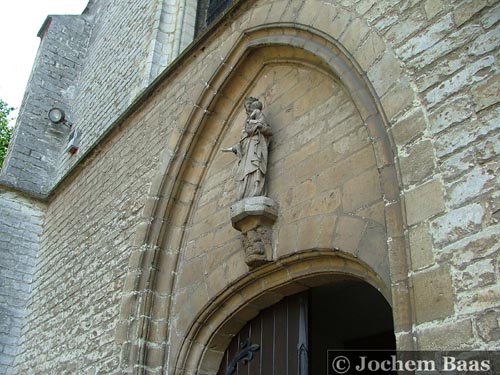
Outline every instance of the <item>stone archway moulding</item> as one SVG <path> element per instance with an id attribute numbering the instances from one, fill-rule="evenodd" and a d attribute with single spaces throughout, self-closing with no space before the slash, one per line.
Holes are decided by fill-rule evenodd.
<path id="1" fill-rule="evenodd" d="M 269 47 L 300 51 L 303 55 L 321 63 L 345 87 L 365 124 L 373 146 L 382 183 L 382 193 L 386 202 L 385 210 L 387 233 L 390 243 L 389 260 L 391 271 L 392 299 L 398 301 L 393 306 L 395 326 L 400 332 L 409 332 L 411 328 L 411 308 L 407 285 L 407 267 L 401 204 L 399 197 L 399 185 L 391 143 L 386 130 L 386 120 L 379 101 L 365 74 L 349 53 L 335 40 L 326 34 L 307 26 L 285 23 L 275 23 L 252 28 L 245 31 L 220 66 L 208 81 L 185 125 L 183 133 L 173 149 L 166 150 L 167 160 L 160 171 L 156 182 L 152 188 L 150 204 L 145 213 L 147 219 L 139 230 L 136 242 L 142 246 L 139 256 L 131 257 L 129 268 L 136 271 L 129 274 L 130 290 L 124 290 L 124 298 L 136 300 L 134 311 L 130 311 L 129 325 L 130 363 L 137 373 L 143 373 L 150 360 L 147 351 L 150 346 L 158 347 L 159 343 L 150 342 L 151 317 L 155 302 L 155 294 L 160 284 L 163 294 L 171 295 L 174 286 L 179 257 L 178 249 L 182 240 L 184 224 L 188 219 L 193 206 L 178 212 L 175 198 L 182 188 L 182 181 L 188 180 L 200 185 L 207 168 L 189 168 L 193 153 L 202 132 L 209 122 L 210 115 L 220 116 L 224 119 L 229 119 L 244 94 L 244 90 L 233 95 L 237 98 L 230 103 L 221 93 L 234 77 L 233 73 L 250 52 Z M 199 346 L 183 345 L 183 349 L 190 351 L 168 360 L 170 368 L 173 360 L 178 364 L 184 363 L 194 369 L 191 351 L 201 350 Z M 197 151 L 197 158 L 206 164 L 210 160 L 225 129 L 224 127 L 204 152 Z M 168 316 L 170 305 L 167 300 L 163 313 Z M 196 192 L 194 188 L 189 202 L 195 202 Z M 171 223 L 180 221 L 181 225 L 174 227 Z M 205 329 L 216 329 L 211 325 Z"/>
<path id="2" fill-rule="evenodd" d="M 190 375 L 212 375 L 217 373 L 224 352 L 234 335 L 249 321 L 258 315 L 260 311 L 276 303 L 286 297 L 314 287 L 347 279 L 351 279 L 366 282 L 379 291 L 390 304 L 390 290 L 376 273 L 369 267 L 350 255 L 342 252 L 329 249 L 313 249 L 298 252 L 282 258 L 275 262 L 250 272 L 229 286 L 213 300 L 196 318 L 183 343 L 175 367 L 179 374 Z"/>

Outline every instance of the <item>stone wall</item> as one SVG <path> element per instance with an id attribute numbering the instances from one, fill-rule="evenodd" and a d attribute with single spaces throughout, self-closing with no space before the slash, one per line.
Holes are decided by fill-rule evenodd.
<path id="1" fill-rule="evenodd" d="M 199 364 L 188 360 L 208 350 L 200 340 L 190 347 L 197 321 L 205 309 L 220 307 L 220 314 L 233 314 L 219 301 L 241 279 L 258 277 L 248 273 L 224 209 L 231 201 L 230 156 L 217 154 L 220 144 L 236 140 L 241 118 L 241 97 L 248 93 L 262 96 L 276 133 L 272 150 L 270 194 L 278 199 L 281 207 L 272 255 L 278 266 L 298 250 L 316 250 L 326 237 L 330 242 L 319 254 L 353 254 L 358 248 L 386 250 L 390 275 L 385 272 L 381 254 L 365 251 L 364 263 L 390 290 L 399 348 L 499 348 L 499 282 L 498 165 L 499 161 L 498 56 L 499 3 L 492 1 L 374 1 L 264 0 L 243 2 L 209 37 L 200 41 L 148 93 L 147 98 L 114 128 L 55 191 L 47 210 L 30 313 L 23 331 L 24 345 L 18 361 L 17 373 L 131 373 L 133 369 L 147 369 L 150 373 L 191 374 Z M 259 45 L 238 51 L 238 46 L 259 37 L 270 45 L 282 46 L 283 29 L 259 26 L 277 22 L 301 24 L 289 36 L 289 46 L 266 65 L 249 52 L 265 50 Z M 254 293 L 291 280 L 292 268 L 284 265 L 282 273 L 255 286 Z M 240 323 L 253 314 L 245 315 L 251 297 L 242 292 L 236 296 Z M 376 110 L 369 112 L 361 103 L 359 91 L 368 92 Z M 103 112 L 102 117 L 84 118 L 105 129 L 112 116 Z M 332 74 L 335 53 L 351 62 Z M 217 325 L 208 324 L 199 330 L 208 337 L 218 337 Z M 210 374 L 217 365 L 217 354 L 202 363 Z M 116 108 L 126 108 L 131 97 L 123 93 Z M 109 97 L 101 96 L 103 109 L 115 107 Z M 104 63 L 94 74 L 103 77 L 109 66 Z M 351 82 L 357 71 L 367 86 Z M 226 336 L 236 333 L 236 326 L 225 325 Z M 184 293 L 197 284 L 196 294 Z M 315 220 L 313 210 L 324 210 Z M 329 79 L 318 79 L 325 70 Z M 142 49 L 141 40 L 133 46 Z"/>
<path id="2" fill-rule="evenodd" d="M 43 213 L 44 206 L 30 199 L 11 191 L 0 189 L 0 297 L 0 374 L 6 374 L 8 370 L 13 368 L 15 358 L 21 337 L 21 329 L 32 285 L 33 275 L 37 259 L 37 251 L 39 247 L 39 238 L 42 231 Z"/>
<path id="3" fill-rule="evenodd" d="M 87 11 L 92 18 L 93 27 L 85 63 L 82 68 L 72 110 L 75 126 L 81 133 L 80 149 L 76 155 L 65 153 L 60 154 L 57 163 L 57 171 L 52 187 L 57 184 L 110 129 L 130 105 L 134 103 L 145 89 L 182 51 L 194 38 L 194 15 L 196 11 L 196 2 L 192 0 L 147 0 L 127 2 L 119 0 L 97 0 Z"/>
<path id="4" fill-rule="evenodd" d="M 489 318 L 493 312 L 499 313 L 498 286 L 498 263 L 500 230 L 495 213 L 498 209 L 499 160 L 498 145 L 500 125 L 498 102 L 498 49 L 500 30 L 498 23 L 500 5 L 495 1 L 458 1 L 449 3 L 426 1 L 405 16 L 406 22 L 388 25 L 378 22 L 379 28 L 412 78 L 412 84 L 417 95 L 413 108 L 396 118 L 391 130 L 398 148 L 405 199 L 417 321 L 415 327 L 418 334 L 419 346 L 423 348 L 499 348 L 499 326 Z"/>
<path id="5" fill-rule="evenodd" d="M 88 22 L 81 16 L 49 16 L 45 22 L 39 34 L 41 42 L 19 113 L 15 130 L 12 138 L 10 147 L 0 175 L 0 183 L 11 186 L 39 197 L 46 196 L 52 188 L 60 156 L 64 151 L 69 132 L 68 126 L 60 125 L 53 125 L 48 121 L 47 112 L 54 107 L 58 107 L 64 110 L 71 119 L 71 110 L 75 95 L 78 77 L 86 52 L 90 29 Z"/>
<path id="6" fill-rule="evenodd" d="M 82 16 L 49 16 L 39 32 L 41 43 L 18 119 L 12 149 L 6 160 L 0 182 L 39 197 L 46 198 L 61 180 L 104 135 L 139 95 L 191 42 L 194 36 L 196 0 L 168 0 L 123 2 L 111 0 L 90 1 Z M 79 151 L 74 155 L 65 151 L 70 131 L 68 127 L 48 122 L 47 113 L 53 107 L 63 108 L 68 120 L 79 133 Z"/>

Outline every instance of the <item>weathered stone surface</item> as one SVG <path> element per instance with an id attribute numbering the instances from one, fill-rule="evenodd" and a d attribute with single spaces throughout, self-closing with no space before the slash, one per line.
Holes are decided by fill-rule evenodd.
<path id="1" fill-rule="evenodd" d="M 269 222 L 271 225 L 275 221 L 278 215 L 278 204 L 273 200 L 267 197 L 261 196 L 263 197 L 254 197 L 246 198 L 235 203 L 230 208 L 231 220 L 234 227 L 239 230 L 244 232 L 257 226 L 259 224 L 252 225 L 252 223 L 245 224 L 243 222 L 247 220 L 251 221 L 254 219 L 261 223 Z"/>
<path id="2" fill-rule="evenodd" d="M 484 259 L 467 265 L 463 270 L 454 273 L 455 278 L 456 290 L 459 291 L 463 291 L 472 290 L 490 285 L 496 283 L 496 262 L 492 259 Z"/>
<path id="3" fill-rule="evenodd" d="M 351 253 L 355 253 L 357 249 L 367 224 L 366 222 L 358 218 L 346 216 L 338 218 L 333 243 L 334 247 L 340 250 Z"/>
<path id="4" fill-rule="evenodd" d="M 437 43 L 454 26 L 453 20 L 451 14 L 446 14 L 435 22 L 426 30 L 420 33 L 415 37 L 410 39 L 400 47 L 397 50 L 402 58 L 404 60 L 408 59 L 427 49 Z"/>
<path id="5" fill-rule="evenodd" d="M 497 103 L 500 101 L 500 74 L 497 74 L 492 77 L 479 84 L 475 85 L 472 90 L 472 96 L 475 106 L 476 111 L 480 111 L 488 107 Z M 500 30 L 498 33 L 500 34 Z"/>
<path id="6" fill-rule="evenodd" d="M 467 206 L 452 210 L 443 216 L 433 220 L 432 225 L 433 230 L 432 232 L 435 243 L 440 244 L 447 244 L 462 238 L 466 234 L 477 232 L 480 229 L 484 214 L 484 210 L 482 206 L 476 203 L 474 203 Z"/>
<path id="7" fill-rule="evenodd" d="M 464 292 L 459 294 L 457 300 L 457 307 L 464 315 L 471 314 L 478 314 L 492 306 L 492 301 L 497 301 L 500 297 L 500 285 L 498 283 L 473 290 Z"/>
<path id="8" fill-rule="evenodd" d="M 77 45 L 86 50 L 80 75 L 61 78 L 61 82 L 78 77 L 68 95 L 74 95 L 78 125 L 86 134 L 82 150 L 90 151 L 84 162 L 64 179 L 48 201 L 42 237 L 39 242 L 32 223 L 22 223 L 27 248 L 39 243 L 36 284 L 25 323 L 17 368 L 17 373 L 132 373 L 134 366 L 147 372 L 191 374 L 192 370 L 161 368 L 162 357 L 175 358 L 188 330 L 205 309 L 245 278 L 261 281 L 258 269 L 249 273 L 239 233 L 231 227 L 230 206 L 236 196 L 230 174 L 232 160 L 215 154 L 218 147 L 239 139 L 244 114 L 239 112 L 244 95 L 259 96 L 264 102 L 275 133 L 270 151 L 269 196 L 281 205 L 271 239 L 271 267 L 283 267 L 285 259 L 296 259 L 302 266 L 297 274 L 285 266 L 269 285 L 259 284 L 260 290 L 312 272 L 301 257 L 327 253 L 333 261 L 318 268 L 322 272 L 329 272 L 348 259 L 373 269 L 393 297 L 399 348 L 411 348 L 414 333 L 421 348 L 493 348 L 497 343 L 497 327 L 491 317 L 498 304 L 499 209 L 498 176 L 499 121 L 497 79 L 499 4 L 435 1 L 408 2 L 363 0 L 357 2 L 328 0 L 241 1 L 234 12 L 192 46 L 133 107 L 128 106 L 191 37 L 170 38 L 195 18 L 193 2 L 135 0 L 127 3 L 94 1 L 88 22 L 95 23 L 88 45 Z M 55 159 L 58 178 L 79 160 L 75 158 Z M 51 161 L 32 149 L 32 164 L 38 168 Z M 241 320 L 257 314 L 254 307 L 235 313 Z M 12 163 L 15 169 L 27 163 L 26 149 L 18 148 L 23 157 Z M 245 321 L 236 321 L 224 334 L 235 335 Z M 290 291 L 332 281 L 330 275 Z M 249 50 L 238 49 L 257 36 L 262 39 Z M 285 44 L 281 46 L 284 24 L 292 28 Z M 11 231 L 14 226 L 0 214 L 0 225 Z M 262 297 L 271 303 L 284 297 L 270 294 Z M 123 114 L 119 124 L 103 138 L 110 125 Z M 27 289 L 17 287 L 18 296 L 27 297 Z M 219 323 L 201 329 L 212 334 Z M 223 310 L 230 315 L 233 304 L 230 300 Z M 28 179 L 27 171 L 17 170 L 18 177 Z M 193 350 L 202 351 L 202 343 L 195 342 Z M 232 50 L 246 58 L 229 57 Z M 141 358 L 157 367 L 142 366 Z M 240 293 L 234 299 L 243 300 L 249 296 Z M 249 25 L 261 28 L 248 33 Z"/>
<path id="9" fill-rule="evenodd" d="M 457 26 L 460 26 L 474 16 L 478 12 L 486 6 L 487 6 L 488 2 L 487 0 L 467 0 L 459 7 L 454 11 L 454 16 Z"/>
<path id="10" fill-rule="evenodd" d="M 0 188 L 0 292 L 0 373 L 5 374 L 7 368 L 12 368 L 21 340 L 21 330 L 23 323 L 34 276 L 40 236 L 42 232 L 44 205 L 15 193 Z"/>
<path id="11" fill-rule="evenodd" d="M 411 254 L 411 264 L 413 270 L 417 270 L 421 268 L 430 266 L 434 263 L 434 259 L 432 249 L 432 240 L 429 231 L 428 225 L 424 223 L 417 226 L 410 228 L 409 233 L 409 242 Z"/>
<path id="12" fill-rule="evenodd" d="M 378 59 L 385 50 L 385 44 L 382 38 L 375 32 L 371 32 L 363 43 L 360 45 L 355 54 L 356 59 L 362 67 L 366 70 L 373 64 L 376 59 Z"/>
<path id="13" fill-rule="evenodd" d="M 472 324 L 470 320 L 461 320 L 463 321 L 458 321 L 441 325 L 437 327 L 433 327 L 425 329 L 419 329 L 417 332 L 419 350 L 451 350 L 461 348 L 466 349 L 473 339 L 472 328 Z"/>
<path id="14" fill-rule="evenodd" d="M 429 20 L 433 18 L 438 14 L 446 10 L 446 2 L 442 0 L 426 0 L 424 4 L 424 8 L 426 15 L 427 19 Z"/>
<path id="15" fill-rule="evenodd" d="M 499 318 L 500 312 L 496 309 L 487 311 L 480 316 L 477 321 L 476 326 L 478 330 L 479 336 L 486 342 L 498 342 L 500 339 L 500 335 Z"/>
<path id="16" fill-rule="evenodd" d="M 430 114 L 429 118 L 430 126 L 429 130 L 433 133 L 436 134 L 450 127 L 471 117 L 473 113 L 470 103 L 470 100 L 468 96 L 459 96 L 446 102 L 444 105 L 437 108 Z"/>
<path id="17" fill-rule="evenodd" d="M 381 199 L 380 178 L 378 171 L 374 170 L 371 170 L 346 182 L 344 186 L 344 192 L 342 201 L 344 212 L 354 212 L 362 208 L 364 208 L 372 204 L 376 201 Z"/>
<path id="18" fill-rule="evenodd" d="M 451 315 L 454 311 L 454 294 L 451 281 L 450 268 L 442 266 L 441 267 L 416 273 L 413 276 L 413 281 L 416 304 L 416 319 L 419 324 L 433 320 L 445 318 Z"/>
<path id="19" fill-rule="evenodd" d="M 424 140 L 412 144 L 405 147 L 406 154 L 400 158 L 400 162 L 401 172 L 405 186 L 409 186 L 425 180 L 425 179 L 433 174 L 435 170 L 433 148 L 432 143 L 428 140 Z"/>
<path id="20" fill-rule="evenodd" d="M 407 219 L 409 225 L 413 225 L 429 218 L 443 211 L 445 207 L 442 186 L 438 180 L 433 180 L 416 188 L 406 193 L 405 196 Z"/>
<path id="21" fill-rule="evenodd" d="M 384 53 L 381 60 L 373 65 L 368 72 L 368 76 L 375 89 L 380 98 L 386 93 L 395 80 L 399 77 L 401 73 L 401 69 L 399 61 L 390 53 Z"/>
<path id="22" fill-rule="evenodd" d="M 397 145 L 404 145 L 423 132 L 426 126 L 424 115 L 420 109 L 416 111 L 411 113 L 406 117 L 401 119 L 396 123 L 395 123 L 391 129 L 391 133 Z"/>
<path id="23" fill-rule="evenodd" d="M 473 199 L 482 194 L 484 194 L 498 186 L 498 176 L 495 176 L 495 170 L 498 170 L 499 166 L 491 163 L 474 168 L 465 174 L 453 184 L 448 186 L 447 187 L 449 198 L 449 203 L 451 207 L 454 207 L 462 205 L 468 201 Z"/>

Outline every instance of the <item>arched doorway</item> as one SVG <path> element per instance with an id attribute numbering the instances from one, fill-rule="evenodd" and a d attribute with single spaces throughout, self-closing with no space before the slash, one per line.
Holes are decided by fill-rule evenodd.
<path id="1" fill-rule="evenodd" d="M 312 288 L 307 291 L 289 296 L 264 310 L 256 317 L 247 323 L 232 340 L 223 357 L 218 375 L 260 375 L 275 374 L 286 375 L 327 374 L 327 350 L 395 350 L 395 340 L 392 313 L 392 309 L 385 299 L 374 287 L 359 279 L 348 277 L 343 277 L 335 282 Z"/>

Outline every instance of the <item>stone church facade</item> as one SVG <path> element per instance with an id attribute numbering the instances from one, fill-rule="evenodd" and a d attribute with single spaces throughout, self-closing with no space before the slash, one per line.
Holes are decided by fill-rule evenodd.
<path id="1" fill-rule="evenodd" d="M 389 308 L 397 350 L 500 350 L 500 244 L 500 107 L 499 82 L 500 4 L 494 0 L 248 0 L 244 1 L 172 0 L 91 0 L 81 16 L 49 16 L 39 32 L 41 43 L 0 180 L 0 297 L 0 372 L 23 374 L 218 374 L 232 339 L 257 317 L 288 298 L 347 281 L 370 286 Z M 245 120 L 244 101 L 247 96 L 259 97 L 273 133 L 266 173 L 267 197 L 276 203 L 275 218 L 259 264 L 249 263 L 241 233 L 232 226 L 231 209 L 237 200 L 233 173 L 235 157 L 220 150 L 238 141 Z M 339 293 L 317 303 L 320 309 L 347 303 Z M 63 109 L 65 121 L 53 124 L 46 115 L 53 108 Z"/>

